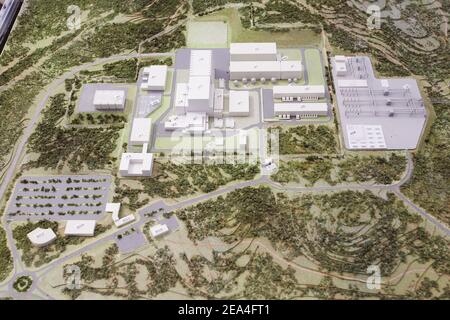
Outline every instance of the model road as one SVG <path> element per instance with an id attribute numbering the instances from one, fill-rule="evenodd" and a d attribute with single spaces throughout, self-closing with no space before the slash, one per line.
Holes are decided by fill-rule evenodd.
<path id="1" fill-rule="evenodd" d="M 128 226 L 138 229 L 151 219 L 144 215 L 161 208 L 168 212 L 178 210 L 216 197 L 244 187 L 253 187 L 261 185 L 268 185 L 284 191 L 301 192 L 319 192 L 345 190 L 368 190 L 373 191 L 386 190 L 394 193 L 420 215 L 444 232 L 446 236 L 450 236 L 450 230 L 443 224 L 407 199 L 400 191 L 400 187 L 410 179 L 413 169 L 413 163 L 410 153 L 406 152 L 408 161 L 406 173 L 400 181 L 392 185 L 362 184 L 330 186 L 314 187 L 298 187 L 284 186 L 269 179 L 269 176 L 263 176 L 254 180 L 239 182 L 219 189 L 210 193 L 205 194 L 170 205 L 161 200 L 138 211 L 140 219 L 136 222 Z M 27 125 L 14 153 L 0 186 L 0 198 L 3 198 L 14 176 L 15 169 L 24 155 L 26 145 L 39 119 L 40 115 L 56 88 L 63 84 L 65 80 L 73 77 L 76 73 L 96 65 L 116 61 L 134 58 L 174 56 L 174 53 L 155 53 L 143 54 L 135 53 L 124 55 L 117 55 L 106 58 L 102 58 L 76 67 L 54 80 L 47 88 L 45 97 L 39 102 L 33 116 Z M 12 236 L 12 231 L 8 224 L 8 217 L 4 215 L 3 220 L 9 245 L 12 253 L 14 265 L 14 271 L 7 281 L 0 288 L 0 293 L 8 291 L 8 295 L 24 297 L 23 293 L 19 294 L 11 287 L 16 276 L 25 272 L 35 280 L 32 291 L 24 296 L 50 298 L 39 286 L 39 280 L 57 265 L 61 264 L 68 260 L 92 249 L 100 244 L 113 240 L 124 229 L 119 229 L 113 233 L 92 242 L 87 245 L 32 272 L 26 271 Z M 261 150 L 265 145 L 260 137 Z M 260 156 L 264 156 L 262 149 Z"/>
<path id="2" fill-rule="evenodd" d="M 391 185 L 348 185 L 334 186 L 312 187 L 294 187 L 284 186 L 274 182 L 267 176 L 263 176 L 255 180 L 239 182 L 219 189 L 210 193 L 205 194 L 170 205 L 161 200 L 139 210 L 137 213 L 140 219 L 136 222 L 128 225 L 128 228 L 133 227 L 138 230 L 142 228 L 151 218 L 144 215 L 162 209 L 167 212 L 171 212 L 194 205 L 200 202 L 209 200 L 242 188 L 249 187 L 255 187 L 261 185 L 269 185 L 284 191 L 303 192 L 320 192 L 342 190 L 369 190 L 374 191 L 387 190 L 395 193 L 413 209 L 441 230 L 448 236 L 450 232 L 445 226 L 421 209 L 416 206 L 399 191 L 400 186 L 407 182 L 411 176 L 413 164 L 410 154 L 408 152 L 408 163 L 406 173 L 400 181 Z M 91 250 L 97 246 L 114 240 L 125 229 L 118 229 L 117 231 L 102 238 L 98 239 L 79 249 L 46 265 L 45 266 L 27 274 L 37 282 L 34 289 L 39 291 L 42 297 L 51 298 L 39 288 L 39 280 L 46 276 L 53 268 L 66 262 L 71 259 Z M 12 288 L 12 279 L 3 287 L 7 287 L 8 292 L 14 296 L 18 295 Z M 20 255 L 14 250 L 14 257 L 15 261 L 20 260 Z M 30 297 L 36 295 L 35 291 L 29 293 Z M 22 294 L 20 297 L 25 298 Z"/>

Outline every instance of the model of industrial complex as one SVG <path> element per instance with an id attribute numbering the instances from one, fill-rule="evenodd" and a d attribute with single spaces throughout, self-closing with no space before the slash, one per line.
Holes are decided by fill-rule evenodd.
<path id="1" fill-rule="evenodd" d="M 424 80 L 412 73 L 380 72 L 382 62 L 408 68 L 389 51 L 388 62 L 366 50 L 334 50 L 336 38 L 329 24 L 322 32 L 282 29 L 294 21 L 272 22 L 281 13 L 278 1 L 207 10 L 197 1 L 168 1 L 163 11 L 158 0 L 138 10 L 128 8 L 124 16 L 107 22 L 119 29 L 123 18 L 132 16 L 123 37 L 137 37 L 137 51 L 111 49 L 126 46 L 117 38 L 110 43 L 111 53 L 87 53 L 89 46 L 101 45 L 102 39 L 85 40 L 97 32 L 106 11 L 98 4 L 81 9 L 81 29 L 74 29 L 74 39 L 54 40 L 51 49 L 37 49 L 48 36 L 44 33 L 25 46 L 14 43 L 28 69 L 22 71 L 7 45 L 2 56 L 0 110 L 6 113 L 7 92 L 30 74 L 42 77 L 37 96 L 26 96 L 34 87 L 26 83 L 20 93 L 31 107 L 25 111 L 17 133 L 5 120 L 0 126 L 16 138 L 14 148 L 0 159 L 2 213 L 3 273 L 0 278 L 0 297 L 23 299 L 123 299 L 157 298 L 166 299 L 283 299 L 319 297 L 319 288 L 327 288 L 325 298 L 347 299 L 353 289 L 363 298 L 417 297 L 414 292 L 422 290 L 428 299 L 448 290 L 450 283 L 444 265 L 448 265 L 448 215 L 438 215 L 414 190 L 424 146 L 438 139 L 430 130 L 436 116 Z M 20 7 L 21 13 L 9 41 L 15 41 L 23 30 L 20 17 L 35 13 L 40 4 L 7 0 L 0 14 L 0 37 L 7 37 Z M 366 283 L 367 270 L 374 270 L 379 267 L 384 278 L 376 289 Z M 284 4 L 291 9 L 313 10 L 317 20 L 324 9 L 319 3 L 311 7 L 295 2 Z M 155 32 L 139 21 L 152 15 L 165 27 Z M 123 32 L 118 30 L 104 31 L 102 38 Z M 238 14 L 241 29 L 237 33 L 233 14 Z M 442 193 L 434 201 L 449 205 Z M 439 247 L 439 256 L 425 254 Z M 76 59 L 78 45 L 84 56 Z M 363 5 L 356 1 L 351 10 Z M 184 44 L 174 44 L 185 36 Z M 270 29 L 257 29 L 257 23 Z M 438 148 L 449 148 L 442 142 Z"/>

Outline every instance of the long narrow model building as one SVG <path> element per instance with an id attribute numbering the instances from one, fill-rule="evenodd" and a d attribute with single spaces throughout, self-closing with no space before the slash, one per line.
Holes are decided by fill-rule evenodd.
<path id="1" fill-rule="evenodd" d="M 273 61 L 277 60 L 277 47 L 276 43 L 230 43 L 230 57 L 231 61 Z"/>
<path id="2" fill-rule="evenodd" d="M 307 99 L 310 98 L 325 98 L 325 87 L 321 85 L 307 85 L 303 86 L 297 85 L 293 85 L 289 86 L 288 85 L 284 86 L 273 86 L 273 97 L 277 99 L 285 97 L 298 97 Z"/>
<path id="3" fill-rule="evenodd" d="M 284 80 L 297 78 L 298 79 L 302 78 L 303 67 L 301 61 L 230 61 L 230 80 L 236 80 L 249 79 L 254 78 L 258 80 L 263 78 L 269 80 L 273 78 L 278 80 L 280 79 Z"/>
<path id="4" fill-rule="evenodd" d="M 328 116 L 328 103 L 274 103 L 274 112 L 277 116 L 281 115 L 300 116 Z"/>

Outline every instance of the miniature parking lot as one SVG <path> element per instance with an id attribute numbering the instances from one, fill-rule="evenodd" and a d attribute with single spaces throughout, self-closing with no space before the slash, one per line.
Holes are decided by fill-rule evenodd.
<path id="1" fill-rule="evenodd" d="M 112 179 L 110 175 L 79 176 L 76 175 L 72 176 L 36 176 L 23 177 L 19 180 L 14 189 L 10 202 L 6 211 L 8 216 L 15 220 L 25 220 L 27 219 L 38 220 L 45 218 L 62 219 L 99 219 L 105 208 L 109 193 Z"/>

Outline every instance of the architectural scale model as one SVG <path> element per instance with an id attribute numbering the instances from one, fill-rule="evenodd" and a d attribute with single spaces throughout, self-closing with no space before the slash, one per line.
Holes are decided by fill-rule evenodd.
<path id="1" fill-rule="evenodd" d="M 67 9 L 67 1 L 55 1 L 51 10 L 46 0 L 5 1 L 0 13 L 0 40 L 7 42 L 0 58 L 0 199 L 1 203 L 0 252 L 0 299 L 160 299 L 181 300 L 218 299 L 226 300 L 359 299 L 448 299 L 450 292 L 449 264 L 450 182 L 450 88 L 449 44 L 445 22 L 450 8 L 446 1 L 404 3 L 388 0 L 377 17 L 381 26 L 365 24 L 372 1 L 293 1 L 289 0 L 241 1 L 182 0 L 76 1 Z"/>

